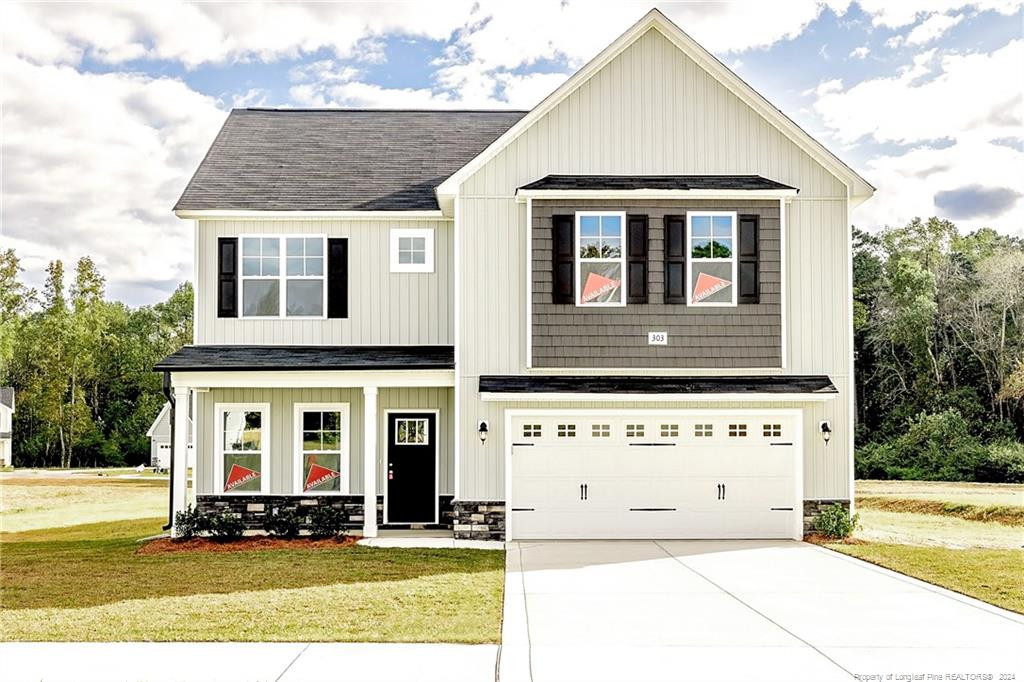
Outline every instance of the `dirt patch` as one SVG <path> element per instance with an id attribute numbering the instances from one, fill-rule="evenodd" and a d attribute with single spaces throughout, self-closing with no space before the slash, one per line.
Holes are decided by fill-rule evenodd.
<path id="1" fill-rule="evenodd" d="M 901 512 L 955 517 L 970 521 L 993 522 L 1010 526 L 1024 526 L 1024 507 L 1019 507 L 1000 505 L 978 505 L 955 502 L 870 496 L 856 497 L 856 506 L 893 512 Z"/>
<path id="2" fill-rule="evenodd" d="M 851 545 L 868 544 L 861 540 L 851 537 L 843 539 L 832 538 L 822 534 L 817 533 L 806 535 L 803 538 L 805 542 L 818 545 L 827 545 L 842 544 Z"/>
<path id="3" fill-rule="evenodd" d="M 314 539 L 310 538 L 297 538 L 289 539 L 264 536 L 254 536 L 226 542 L 218 541 L 208 538 L 195 538 L 187 540 L 173 540 L 169 538 L 162 538 L 147 542 L 135 552 L 140 555 L 155 555 L 182 552 L 238 552 L 286 549 L 299 550 L 316 550 L 345 548 L 355 546 L 360 537 L 354 536 L 346 536 L 335 538 Z"/>

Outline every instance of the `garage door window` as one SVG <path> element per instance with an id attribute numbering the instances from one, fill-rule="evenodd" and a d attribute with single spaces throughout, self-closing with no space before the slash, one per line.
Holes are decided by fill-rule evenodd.
<path id="1" fill-rule="evenodd" d="M 672 437 L 679 437 L 679 428 L 678 424 L 661 424 L 660 429 L 660 435 L 665 438 Z"/>
<path id="2" fill-rule="evenodd" d="M 781 424 L 763 424 L 763 437 L 781 437 L 782 431 Z"/>
<path id="3" fill-rule="evenodd" d="M 542 426 L 539 424 L 525 424 L 523 427 L 523 436 L 527 438 L 538 438 L 542 436 Z"/>
<path id="4" fill-rule="evenodd" d="M 713 437 L 713 424 L 696 424 L 694 427 L 694 437 Z"/>
<path id="5" fill-rule="evenodd" d="M 626 438 L 642 438 L 645 434 L 645 428 L 644 424 L 626 424 Z"/>
<path id="6" fill-rule="evenodd" d="M 747 424 L 729 424 L 728 435 L 731 437 L 747 437 Z"/>
<path id="7" fill-rule="evenodd" d="M 609 424 L 593 424 L 592 427 L 592 436 L 596 438 L 603 438 L 610 437 L 611 433 L 610 426 Z"/>
<path id="8" fill-rule="evenodd" d="M 560 438 L 576 438 L 576 424 L 559 424 L 557 427 L 557 436 Z"/>

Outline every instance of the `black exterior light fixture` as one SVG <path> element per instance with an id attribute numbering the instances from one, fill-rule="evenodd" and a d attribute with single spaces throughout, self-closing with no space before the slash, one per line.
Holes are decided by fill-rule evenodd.
<path id="1" fill-rule="evenodd" d="M 820 422 L 820 430 L 824 441 L 826 445 L 829 443 L 831 437 L 832 431 L 829 421 L 825 420 Z"/>
<path id="2" fill-rule="evenodd" d="M 481 444 L 485 443 L 487 438 L 489 429 L 487 420 L 480 420 L 478 427 L 478 433 L 480 440 Z"/>

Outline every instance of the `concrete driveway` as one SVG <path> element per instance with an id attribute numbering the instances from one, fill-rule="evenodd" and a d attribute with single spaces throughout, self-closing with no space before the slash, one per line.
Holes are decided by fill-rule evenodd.
<path id="1" fill-rule="evenodd" d="M 578 541 L 574 542 L 525 542 L 509 544 L 500 673 L 501 682 L 564 680 L 825 680 L 1000 679 L 1000 673 L 1024 673 L 1024 617 L 815 546 L 791 541 Z M 993 677 L 943 677 L 982 673 Z"/>

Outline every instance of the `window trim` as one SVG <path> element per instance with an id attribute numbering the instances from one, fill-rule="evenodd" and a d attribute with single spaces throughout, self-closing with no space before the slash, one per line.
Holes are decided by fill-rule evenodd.
<path id="1" fill-rule="evenodd" d="M 389 237 L 390 241 L 389 256 L 391 273 L 433 273 L 435 261 L 435 228 L 391 228 Z M 415 263 L 399 263 L 399 239 L 404 238 L 418 238 L 425 238 L 425 262 L 421 264 Z"/>
<path id="2" fill-rule="evenodd" d="M 578 308 L 627 307 L 628 302 L 627 280 L 628 248 L 626 211 L 597 210 L 575 211 L 573 255 L 574 263 L 574 305 Z M 609 216 L 619 216 L 621 229 L 620 235 L 621 249 L 619 258 L 613 259 L 587 259 L 588 262 L 620 263 L 620 302 L 592 303 L 582 303 L 583 288 L 580 281 L 580 273 L 581 259 L 580 254 L 581 232 L 581 217 L 600 217 Z"/>
<path id="3" fill-rule="evenodd" d="M 288 233 L 246 233 L 238 235 L 238 245 L 237 249 L 238 287 L 237 300 L 238 320 L 327 320 L 328 290 L 327 274 L 328 270 L 328 238 L 326 234 Z M 287 238 L 320 238 L 322 242 L 323 269 L 321 276 L 287 276 L 286 271 L 287 264 L 286 243 Z M 243 264 L 244 240 L 249 238 L 270 239 L 279 239 L 279 273 L 277 277 L 258 275 L 244 275 Z M 290 316 L 286 314 L 287 288 L 287 280 L 314 281 L 318 280 L 323 283 L 322 292 L 322 314 L 318 316 Z M 279 283 L 278 315 L 244 315 L 244 284 L 246 280 L 275 280 Z"/>
<path id="4" fill-rule="evenodd" d="M 293 449 L 292 486 L 294 494 L 308 496 L 336 496 L 349 494 L 351 482 L 351 458 L 350 403 L 303 403 L 294 403 L 292 427 L 293 435 Z M 303 467 L 304 452 L 302 448 L 302 413 L 308 411 L 337 411 L 341 413 L 341 472 L 338 491 L 303 491 Z"/>
<path id="5" fill-rule="evenodd" d="M 738 248 L 738 211 L 686 211 L 686 251 L 685 255 L 686 271 L 685 275 L 686 295 L 686 305 L 697 307 L 738 307 Z M 692 267 L 695 260 L 692 255 L 692 218 L 705 216 L 711 218 L 725 216 L 732 218 L 732 256 L 728 258 L 701 258 L 696 260 L 703 263 L 731 263 L 732 278 L 730 287 L 731 291 L 731 302 L 692 302 Z"/>
<path id="6" fill-rule="evenodd" d="M 250 495 L 267 495 L 270 491 L 270 482 L 269 478 L 270 466 L 271 429 L 270 420 L 271 416 L 270 403 L 266 402 L 254 403 L 215 403 L 214 408 L 214 490 L 213 494 L 227 496 Z M 235 411 L 252 411 L 261 413 L 260 491 L 223 491 L 224 463 L 224 456 L 226 452 L 223 445 L 224 437 L 223 417 L 225 413 Z"/>

